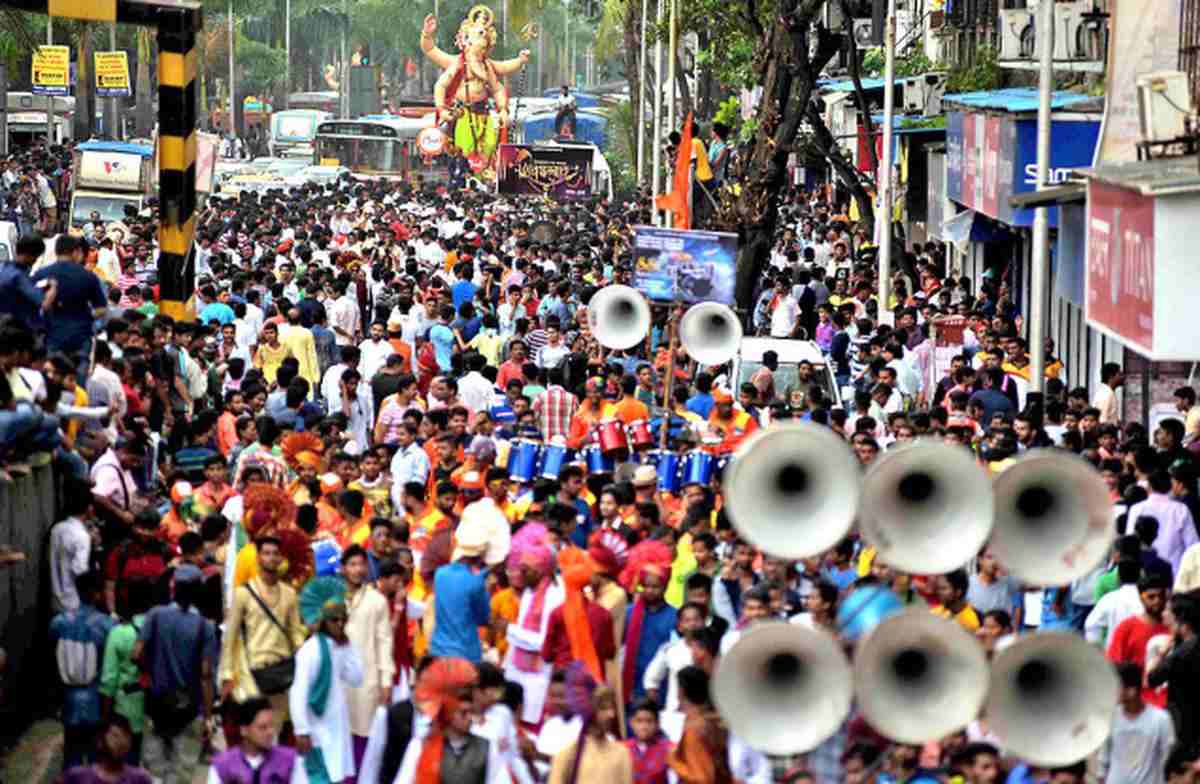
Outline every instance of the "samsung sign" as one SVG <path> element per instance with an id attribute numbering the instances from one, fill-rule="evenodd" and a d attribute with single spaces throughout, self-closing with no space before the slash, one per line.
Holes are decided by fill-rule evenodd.
<path id="1" fill-rule="evenodd" d="M 1036 190 L 1036 120 L 1032 118 L 1015 118 L 1011 115 L 951 112 L 947 120 L 947 194 L 950 199 L 1007 224 L 1017 226 L 1032 226 L 1033 209 L 1013 209 L 1008 200 L 1015 194 L 1030 192 Z M 1063 183 L 1072 169 L 1091 166 L 1101 124 L 1098 120 L 1056 120 L 1052 123 L 1051 142 L 1051 167 L 1048 178 L 1049 184 Z M 1051 209 L 1051 225 L 1057 225 L 1057 209 Z"/>

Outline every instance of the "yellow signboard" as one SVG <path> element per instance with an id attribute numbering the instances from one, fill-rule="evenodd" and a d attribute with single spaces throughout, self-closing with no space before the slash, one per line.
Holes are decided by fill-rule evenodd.
<path id="1" fill-rule="evenodd" d="M 127 53 L 123 51 L 108 51 L 104 52 L 96 52 L 94 56 L 95 68 L 96 89 L 98 97 L 108 97 L 127 96 L 131 95 L 130 79 Z"/>
<path id="2" fill-rule="evenodd" d="M 66 46 L 40 45 L 32 58 L 32 93 L 42 95 L 69 95 L 69 87 L 70 49 Z"/>

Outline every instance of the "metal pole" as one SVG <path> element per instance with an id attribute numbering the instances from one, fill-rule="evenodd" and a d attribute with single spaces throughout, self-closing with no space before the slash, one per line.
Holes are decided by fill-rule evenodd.
<path id="1" fill-rule="evenodd" d="M 229 125 L 231 141 L 237 137 L 235 122 L 236 94 L 235 59 L 235 19 L 233 13 L 233 1 L 229 0 L 228 10 L 229 30 L 228 35 L 229 103 Z M 231 143 L 231 154 L 233 148 Z"/>
<path id="2" fill-rule="evenodd" d="M 341 73 L 339 82 L 340 94 L 339 101 L 340 113 L 343 118 L 349 118 L 350 114 L 349 97 L 349 79 L 350 71 L 347 56 L 347 36 L 349 24 L 348 0 L 343 0 L 343 22 L 341 34 L 340 56 L 341 62 L 340 69 Z M 435 16 L 437 12 L 437 4 L 435 0 Z"/>
<path id="3" fill-rule="evenodd" d="M 639 100 L 637 114 L 637 182 L 640 187 L 644 182 L 645 130 L 646 92 L 647 65 L 646 61 L 647 53 L 646 33 L 647 21 L 647 9 L 649 0 L 640 0 L 641 12 L 639 69 Z"/>
<path id="4" fill-rule="evenodd" d="M 669 88 L 668 97 L 668 125 L 671 131 L 679 130 L 676 120 L 676 98 L 677 94 L 676 75 L 677 34 L 676 25 L 676 0 L 669 0 L 669 50 L 667 54 L 668 59 L 667 63 Z"/>
<path id="5" fill-rule="evenodd" d="M 0 104 L 0 155 L 7 156 L 9 151 L 9 138 L 8 121 L 7 98 L 9 87 L 7 65 L 0 59 L 0 88 L 3 94 L 3 100 Z"/>
<path id="6" fill-rule="evenodd" d="M 47 108 L 46 112 L 47 122 L 46 144 L 48 149 L 54 142 L 54 131 L 55 119 L 54 96 L 49 94 L 46 96 L 47 102 Z M 53 17 L 48 17 L 46 31 L 46 41 L 47 45 L 53 45 Z"/>
<path id="7" fill-rule="evenodd" d="M 564 73 L 563 84 L 571 85 L 570 38 L 570 29 L 569 0 L 564 0 L 564 40 L 563 59 Z"/>
<path id="8" fill-rule="evenodd" d="M 1046 359 L 1045 344 L 1047 317 L 1049 265 L 1049 206 L 1041 206 L 1036 209 L 1033 230 L 1030 315 L 1028 337 L 1031 365 L 1030 392 L 1043 392 Z M 1037 164 L 1036 189 L 1040 190 L 1046 187 L 1051 158 L 1051 94 L 1053 85 L 1054 3 L 1044 2 L 1041 9 L 1043 17 L 1037 22 L 1038 40 L 1041 45 L 1039 60 L 1039 100 L 1037 120 Z"/>
<path id="9" fill-rule="evenodd" d="M 655 44 L 654 55 L 655 87 L 653 99 L 653 130 L 651 138 L 652 150 L 652 197 L 657 196 L 661 191 L 661 156 L 662 124 L 661 110 L 662 100 L 662 43 L 659 39 Z M 657 0 L 656 21 L 656 28 L 662 24 L 664 11 L 663 0 Z M 654 213 L 654 225 L 661 225 L 661 217 L 656 209 Z"/>
<path id="10" fill-rule="evenodd" d="M 882 141 L 883 148 L 879 176 L 880 208 L 875 220 L 880 227 L 878 310 L 881 322 L 890 323 L 891 275 L 892 200 L 893 132 L 895 93 L 894 89 L 895 69 L 896 0 L 889 0 L 885 29 L 885 72 L 884 111 Z"/>
<path id="11" fill-rule="evenodd" d="M 290 79 L 291 69 L 291 0 L 286 0 L 285 6 L 285 83 L 283 100 L 284 108 L 290 108 L 290 97 L 291 83 Z"/>
<path id="12" fill-rule="evenodd" d="M 114 95 L 109 98 L 107 104 L 109 117 L 105 119 L 105 126 L 110 137 L 115 140 L 119 140 L 121 137 L 120 128 L 120 117 L 118 107 L 118 98 Z M 115 21 L 109 25 L 109 51 L 116 51 L 116 30 Z"/>

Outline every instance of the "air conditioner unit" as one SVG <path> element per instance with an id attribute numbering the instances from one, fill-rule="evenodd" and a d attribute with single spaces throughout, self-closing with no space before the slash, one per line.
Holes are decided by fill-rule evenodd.
<path id="1" fill-rule="evenodd" d="M 923 114 L 930 117 L 942 115 L 942 102 L 946 89 L 947 73 L 926 73 L 920 80 L 924 83 L 925 105 L 923 109 Z"/>
<path id="2" fill-rule="evenodd" d="M 1035 54 L 1033 47 L 1034 38 L 1033 13 L 1027 9 L 1002 9 L 999 14 L 999 18 L 1001 45 L 998 59 L 1007 61 L 1031 59 Z"/>
<path id="3" fill-rule="evenodd" d="M 1080 2 L 1061 3 L 1055 2 L 1054 7 L 1055 24 L 1054 35 L 1054 61 L 1068 61 L 1082 59 L 1078 54 L 1082 41 L 1078 40 L 1082 22 L 1082 14 L 1089 12 L 1091 8 L 1090 3 Z"/>
<path id="4" fill-rule="evenodd" d="M 1166 141 L 1182 137 L 1186 132 L 1186 121 L 1192 112 L 1187 76 L 1180 71 L 1165 71 L 1150 73 L 1137 77 L 1139 120 L 1142 140 L 1148 142 Z"/>
<path id="5" fill-rule="evenodd" d="M 844 16 L 840 0 L 827 0 L 825 7 L 825 26 L 831 31 L 838 32 L 842 30 L 844 26 Z"/>
<path id="6" fill-rule="evenodd" d="M 856 45 L 860 48 L 866 48 L 880 46 L 882 45 L 882 28 L 877 28 L 872 19 L 855 19 L 853 22 L 853 34 Z"/>

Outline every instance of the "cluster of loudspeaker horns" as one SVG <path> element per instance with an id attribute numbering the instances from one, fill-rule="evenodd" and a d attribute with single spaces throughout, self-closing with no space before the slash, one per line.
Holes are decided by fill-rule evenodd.
<path id="1" fill-rule="evenodd" d="M 854 642 L 852 665 L 842 641 L 823 631 L 771 621 L 750 628 L 720 661 L 713 683 L 713 699 L 735 734 L 770 755 L 787 755 L 812 750 L 837 730 L 850 712 L 853 699 L 871 726 L 896 741 L 914 744 L 942 738 L 983 715 L 1008 752 L 1040 766 L 1071 764 L 1093 752 L 1108 736 L 1119 687 L 1115 672 L 1099 650 L 1074 633 L 1048 632 L 1026 635 L 996 655 L 990 666 L 980 642 L 955 622 L 918 608 L 887 614 Z M 725 471 L 724 490 L 728 513 L 740 534 L 769 554 L 794 560 L 824 552 L 848 534 L 854 524 L 885 564 L 913 574 L 941 574 L 965 565 L 986 542 L 1013 577 L 1034 586 L 1061 586 L 1092 571 L 1108 553 L 1115 533 L 1107 488 L 1095 469 L 1076 456 L 1051 450 L 1032 450 L 992 481 L 967 449 L 933 442 L 917 442 L 889 450 L 863 475 L 847 443 L 827 428 L 803 423 L 777 424 L 746 440 Z"/>
<path id="2" fill-rule="evenodd" d="M 1108 736 L 1118 688 L 1115 673 L 1100 651 L 1073 633 L 1049 632 L 1026 635 L 988 662 L 980 644 L 957 623 L 914 608 L 888 616 L 855 641 L 852 666 L 841 642 L 825 632 L 782 622 L 765 622 L 749 629 L 720 661 L 713 683 L 713 699 L 733 731 L 745 742 L 773 756 L 810 751 L 835 732 L 850 713 L 852 699 L 874 729 L 899 742 L 919 743 L 944 737 L 983 715 L 1009 752 L 1039 766 L 1067 765 L 1092 753 Z M 855 525 L 885 564 L 912 574 L 943 574 L 965 565 L 986 542 L 1011 575 L 1029 586 L 1062 586 L 1090 572 L 1108 554 L 1115 532 L 1107 488 L 1093 467 L 1071 454 L 1047 450 L 1030 451 L 993 482 L 966 449 L 922 441 L 889 450 L 864 475 L 846 442 L 827 428 L 803 423 L 776 424 L 745 441 L 726 470 L 723 486 L 728 514 L 742 536 L 770 555 L 796 560 L 824 552 L 845 537 Z M 591 333 L 607 348 L 625 350 L 643 341 L 651 325 L 650 307 L 638 290 L 610 284 L 588 302 Z M 680 341 L 691 358 L 704 365 L 723 364 L 736 354 L 743 332 L 735 312 L 722 304 L 701 302 L 687 310 L 679 325 Z"/>
<path id="3" fill-rule="evenodd" d="M 594 295 L 588 304 L 589 328 L 598 341 L 607 348 L 621 350 L 632 348 L 644 340 L 651 326 L 650 306 L 641 293 L 634 288 L 615 284 L 606 286 Z M 718 365 L 728 361 L 736 354 L 743 335 L 741 324 L 733 310 L 714 301 L 691 305 L 679 323 L 679 340 L 690 357 L 701 365 Z"/>

